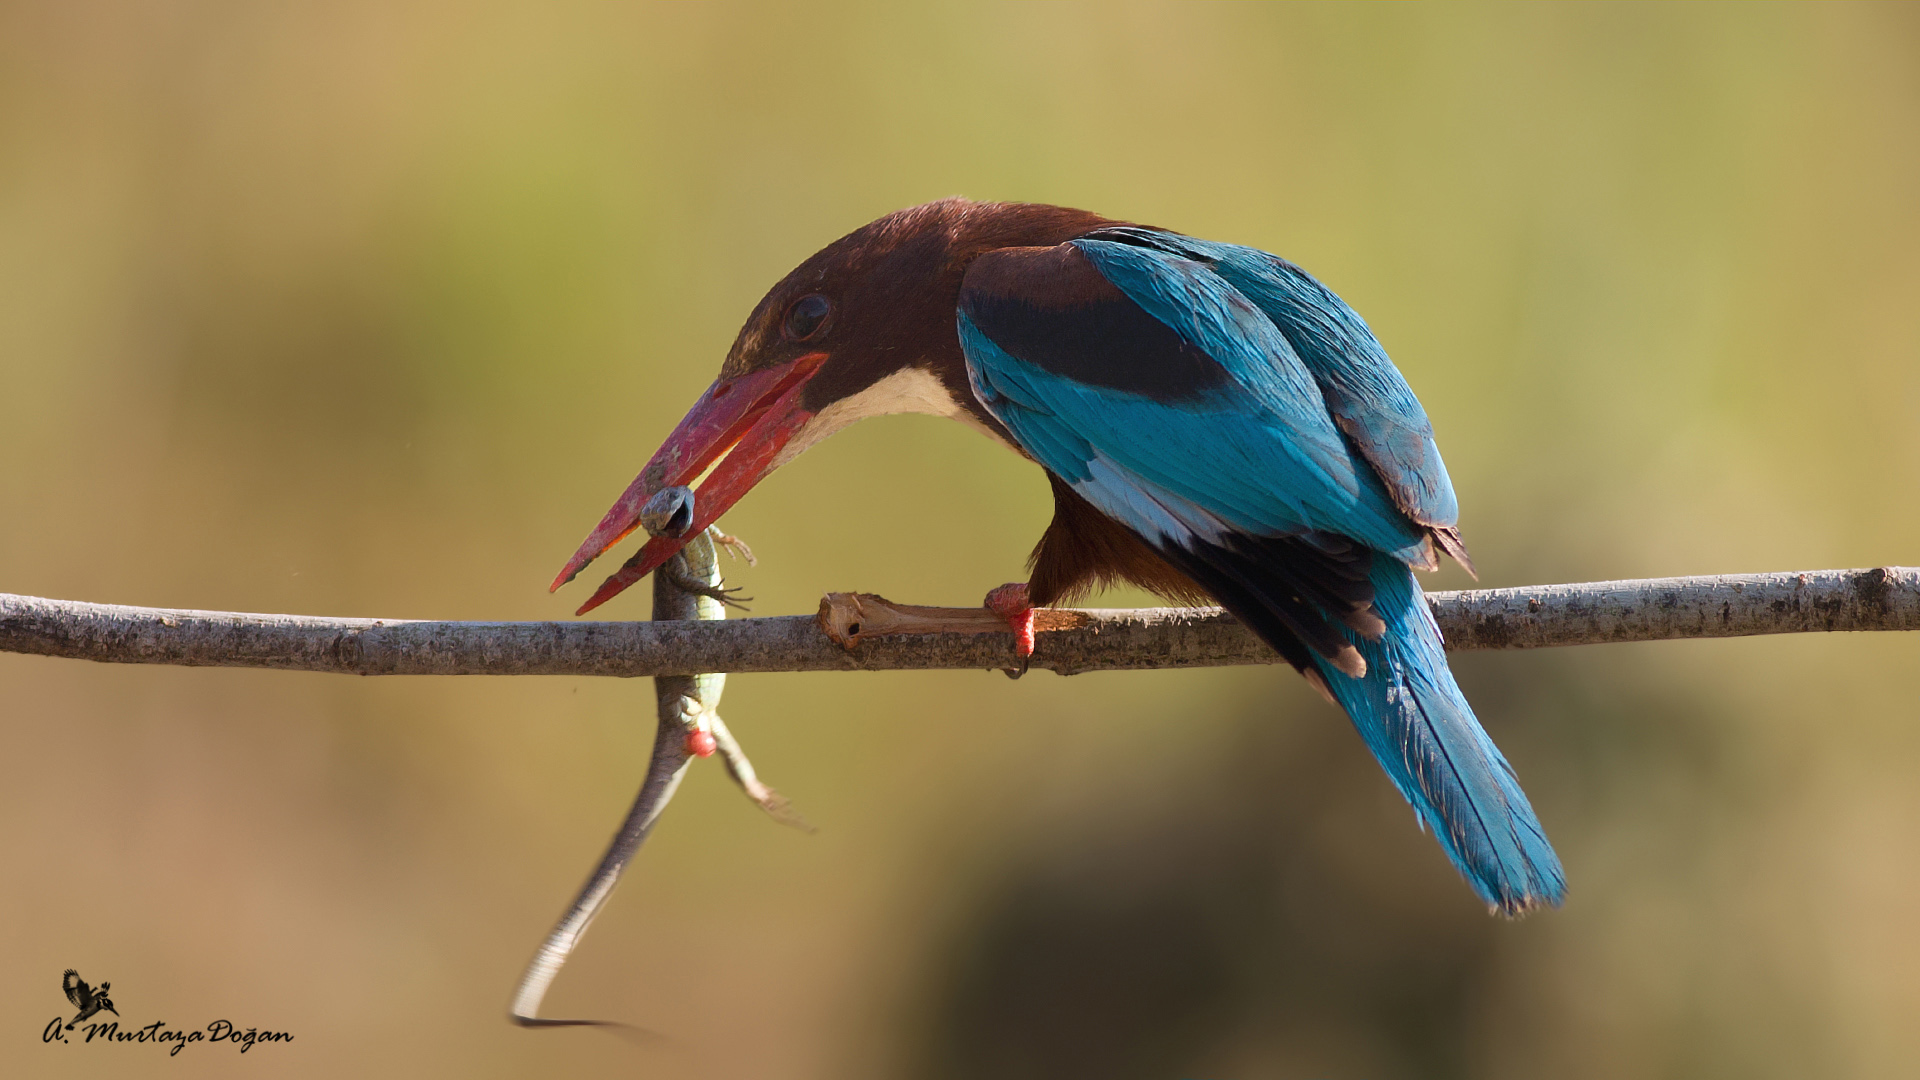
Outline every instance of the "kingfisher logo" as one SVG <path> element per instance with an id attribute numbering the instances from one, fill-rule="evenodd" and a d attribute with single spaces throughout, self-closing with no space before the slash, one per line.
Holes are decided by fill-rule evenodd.
<path id="1" fill-rule="evenodd" d="M 97 991 L 91 988 L 74 969 L 66 969 L 62 981 L 63 991 L 73 1006 L 80 1010 L 77 1016 L 65 1025 L 65 1030 L 70 1031 L 77 1025 L 103 1010 L 119 1015 L 107 994 L 111 984 L 103 981 Z"/>
<path id="2" fill-rule="evenodd" d="M 69 1003 L 78 1011 L 70 1020 L 62 1013 L 50 1021 L 43 1030 L 43 1043 L 72 1045 L 113 1044 L 145 1044 L 168 1047 L 168 1057 L 195 1043 L 228 1043 L 244 1054 L 258 1045 L 293 1041 L 293 1034 L 249 1027 L 244 1030 L 224 1018 L 193 1030 L 170 1028 L 165 1021 L 155 1021 L 140 1027 L 123 1028 L 119 1012 L 109 995 L 111 984 L 103 980 L 96 990 L 73 969 L 65 970 L 60 985 Z M 105 1020 L 102 1013 L 110 1013 L 115 1019 Z"/>

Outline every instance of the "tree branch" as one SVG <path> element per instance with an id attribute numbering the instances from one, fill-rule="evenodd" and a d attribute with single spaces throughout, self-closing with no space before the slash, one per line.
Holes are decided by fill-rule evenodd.
<path id="1" fill-rule="evenodd" d="M 358 674 L 644 676 L 715 672 L 1011 668 L 1016 664 L 1010 633 L 949 632 L 865 637 L 850 651 L 829 638 L 814 615 L 716 621 L 496 623 L 351 619 L 123 607 L 0 594 L 0 651 L 123 663 L 248 667 Z M 1435 593 L 1428 597 L 1451 650 L 1510 648 L 1806 632 L 1920 629 L 1920 569 L 1887 568 L 1671 578 Z M 1042 633 L 1031 665 L 1067 674 L 1089 671 L 1277 663 L 1278 657 L 1235 620 L 1216 609 L 1087 610 L 1074 628 Z M 964 623 L 977 609 L 902 609 L 948 611 Z"/>

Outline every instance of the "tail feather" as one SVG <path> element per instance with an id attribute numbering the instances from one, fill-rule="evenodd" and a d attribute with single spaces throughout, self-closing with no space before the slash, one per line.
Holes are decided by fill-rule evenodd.
<path id="1" fill-rule="evenodd" d="M 1484 732 L 1450 673 L 1438 628 L 1410 570 L 1396 559 L 1357 547 L 1342 552 L 1295 537 L 1240 536 L 1186 546 L 1166 543 L 1158 548 L 1167 561 L 1199 583 L 1344 709 L 1377 760 L 1476 892 L 1494 909 L 1513 916 L 1542 904 L 1559 905 L 1565 894 L 1564 872 L 1508 762 Z"/>
<path id="2" fill-rule="evenodd" d="M 1482 729 L 1448 668 L 1437 626 L 1409 569 L 1383 557 L 1372 568 L 1376 610 L 1388 627 L 1377 642 L 1349 633 L 1350 639 L 1366 660 L 1366 674 L 1358 679 L 1341 673 L 1316 654 L 1313 658 L 1333 694 L 1393 782 L 1440 841 L 1455 866 L 1489 905 L 1510 916 L 1543 904 L 1559 905 L 1565 894 L 1564 872 L 1509 763 Z"/>

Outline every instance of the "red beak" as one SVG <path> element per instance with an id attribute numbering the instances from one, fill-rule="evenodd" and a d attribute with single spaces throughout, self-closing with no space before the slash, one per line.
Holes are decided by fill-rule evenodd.
<path id="1" fill-rule="evenodd" d="M 803 387 L 827 358 L 827 353 L 812 353 L 776 367 L 717 381 L 709 387 L 550 585 L 550 593 L 573 579 L 584 567 L 638 527 L 642 506 L 663 488 L 688 485 L 725 453 L 725 457 L 696 493 L 694 525 L 680 538 L 653 537 L 575 612 L 583 615 L 650 573 L 711 524 L 772 470 L 779 451 L 814 414 L 798 406 Z"/>

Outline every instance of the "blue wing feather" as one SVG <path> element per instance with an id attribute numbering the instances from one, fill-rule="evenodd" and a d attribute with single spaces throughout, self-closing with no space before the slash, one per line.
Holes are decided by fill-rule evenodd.
<path id="1" fill-rule="evenodd" d="M 1419 524 L 1446 527 L 1458 524 L 1457 500 L 1425 410 L 1362 317 L 1331 290 L 1296 265 L 1259 249 L 1191 238 L 1153 229 L 1122 227 L 1093 233 L 1205 262 L 1268 317 L 1285 336 L 1324 394 L 1329 412 L 1378 473 L 1402 511 Z"/>
<path id="2" fill-rule="evenodd" d="M 1330 418 L 1318 387 L 1284 336 L 1244 296 L 1202 264 L 1169 254 L 1111 242 L 1076 241 L 1073 245 L 1126 296 L 1218 363 L 1230 377 L 1191 400 L 1167 402 L 1062 377 L 1012 357 L 961 311 L 960 331 L 978 397 L 993 411 L 992 395 L 1018 406 L 1000 419 L 1041 463 L 1071 481 L 1086 464 L 1045 454 L 1063 447 L 1093 446 L 1125 471 L 1206 508 L 1236 528 L 1262 535 L 1287 535 L 1310 531 L 1341 532 L 1414 565 L 1426 559 L 1425 534 L 1403 517 L 1371 468 L 1356 460 Z M 1099 507 L 1102 493 L 1084 493 Z"/>

